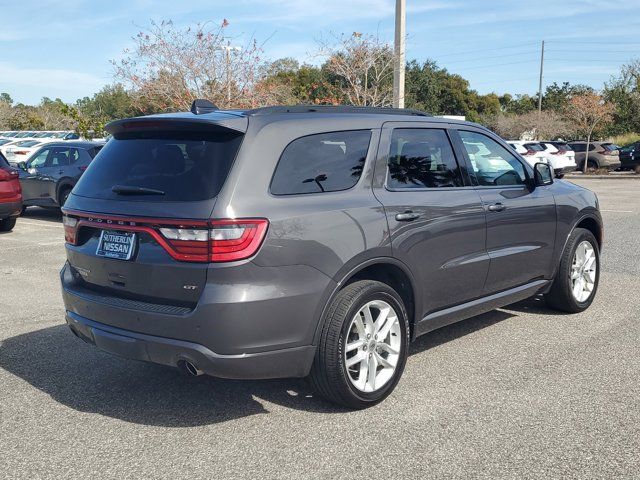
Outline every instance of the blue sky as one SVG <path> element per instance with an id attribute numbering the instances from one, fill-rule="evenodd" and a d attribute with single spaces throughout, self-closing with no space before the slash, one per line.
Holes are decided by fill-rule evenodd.
<path id="1" fill-rule="evenodd" d="M 16 101 L 35 104 L 44 96 L 70 101 L 91 94 L 112 81 L 111 59 L 118 59 L 126 47 L 131 46 L 131 37 L 152 20 L 171 19 L 180 26 L 206 21 L 219 22 L 226 17 L 230 23 L 229 32 L 239 45 L 253 37 L 264 43 L 265 56 L 269 58 L 288 56 L 318 64 L 316 40 L 323 34 L 361 32 L 376 34 L 385 39 L 393 40 L 395 0 L 112 0 L 105 2 L 81 0 L 0 0 L 2 24 L 0 28 L 0 90 L 10 93 Z M 640 57 L 640 0 L 407 0 L 407 58 L 434 59 L 442 66 L 467 78 L 478 92 L 536 93 L 537 89 L 540 40 L 547 41 L 544 84 L 559 82 L 585 83 L 599 89 L 608 78 L 633 57 Z"/>

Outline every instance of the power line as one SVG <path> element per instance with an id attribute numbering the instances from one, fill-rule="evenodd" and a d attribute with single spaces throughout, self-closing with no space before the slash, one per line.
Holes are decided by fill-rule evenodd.
<path id="1" fill-rule="evenodd" d="M 483 61 L 489 59 L 501 58 L 522 56 L 524 55 L 537 54 L 537 51 L 528 51 L 524 52 L 519 52 L 511 54 L 500 55 L 490 56 L 477 57 L 472 59 L 468 59 L 449 61 L 446 62 L 447 65 L 459 63 L 472 62 Z"/>
<path id="2" fill-rule="evenodd" d="M 476 69 L 489 68 L 501 66 L 505 66 L 521 64 L 527 63 L 538 62 L 538 58 L 534 59 L 523 61 L 504 63 L 496 64 L 492 64 L 480 66 L 471 67 L 465 68 L 467 67 L 462 67 L 463 70 L 471 70 Z"/>
<path id="3" fill-rule="evenodd" d="M 482 49 L 450 53 L 439 56 L 444 57 L 462 55 L 472 53 L 477 53 L 489 51 L 495 51 L 509 49 L 516 48 L 524 46 L 537 45 L 537 42 L 529 42 L 527 43 L 519 44 L 502 47 L 490 48 L 488 49 L 484 48 Z"/>

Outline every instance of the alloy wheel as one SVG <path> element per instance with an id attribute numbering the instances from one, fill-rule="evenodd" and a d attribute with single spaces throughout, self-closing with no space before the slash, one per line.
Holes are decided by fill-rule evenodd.
<path id="1" fill-rule="evenodd" d="M 573 259 L 571 270 L 571 278 L 572 293 L 576 301 L 582 303 L 588 300 L 592 293 L 595 286 L 597 265 L 596 258 L 596 253 L 591 243 L 585 240 L 580 243 L 576 248 Z"/>
<path id="2" fill-rule="evenodd" d="M 385 385 L 393 376 L 399 361 L 402 344 L 402 338 L 400 325 L 397 313 L 390 304 L 381 300 L 375 300 L 367 303 L 354 315 L 347 330 L 345 347 L 344 352 L 347 374 L 353 386 L 359 391 L 368 393 L 377 391 Z"/>

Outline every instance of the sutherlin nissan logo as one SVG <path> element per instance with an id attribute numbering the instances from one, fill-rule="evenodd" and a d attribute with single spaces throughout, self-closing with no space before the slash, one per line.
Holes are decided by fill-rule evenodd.
<path id="1" fill-rule="evenodd" d="M 87 219 L 89 222 L 98 223 L 104 223 L 109 225 L 136 226 L 136 222 L 124 221 L 118 220 L 114 220 L 88 217 Z"/>

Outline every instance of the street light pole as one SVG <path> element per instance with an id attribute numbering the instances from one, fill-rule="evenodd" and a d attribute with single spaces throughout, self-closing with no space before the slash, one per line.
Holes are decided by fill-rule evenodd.
<path id="1" fill-rule="evenodd" d="M 396 108 L 404 108 L 405 104 L 405 49 L 406 27 L 406 0 L 396 0 L 395 25 L 395 39 L 394 48 L 395 60 L 394 75 L 393 98 L 393 106 Z"/>

